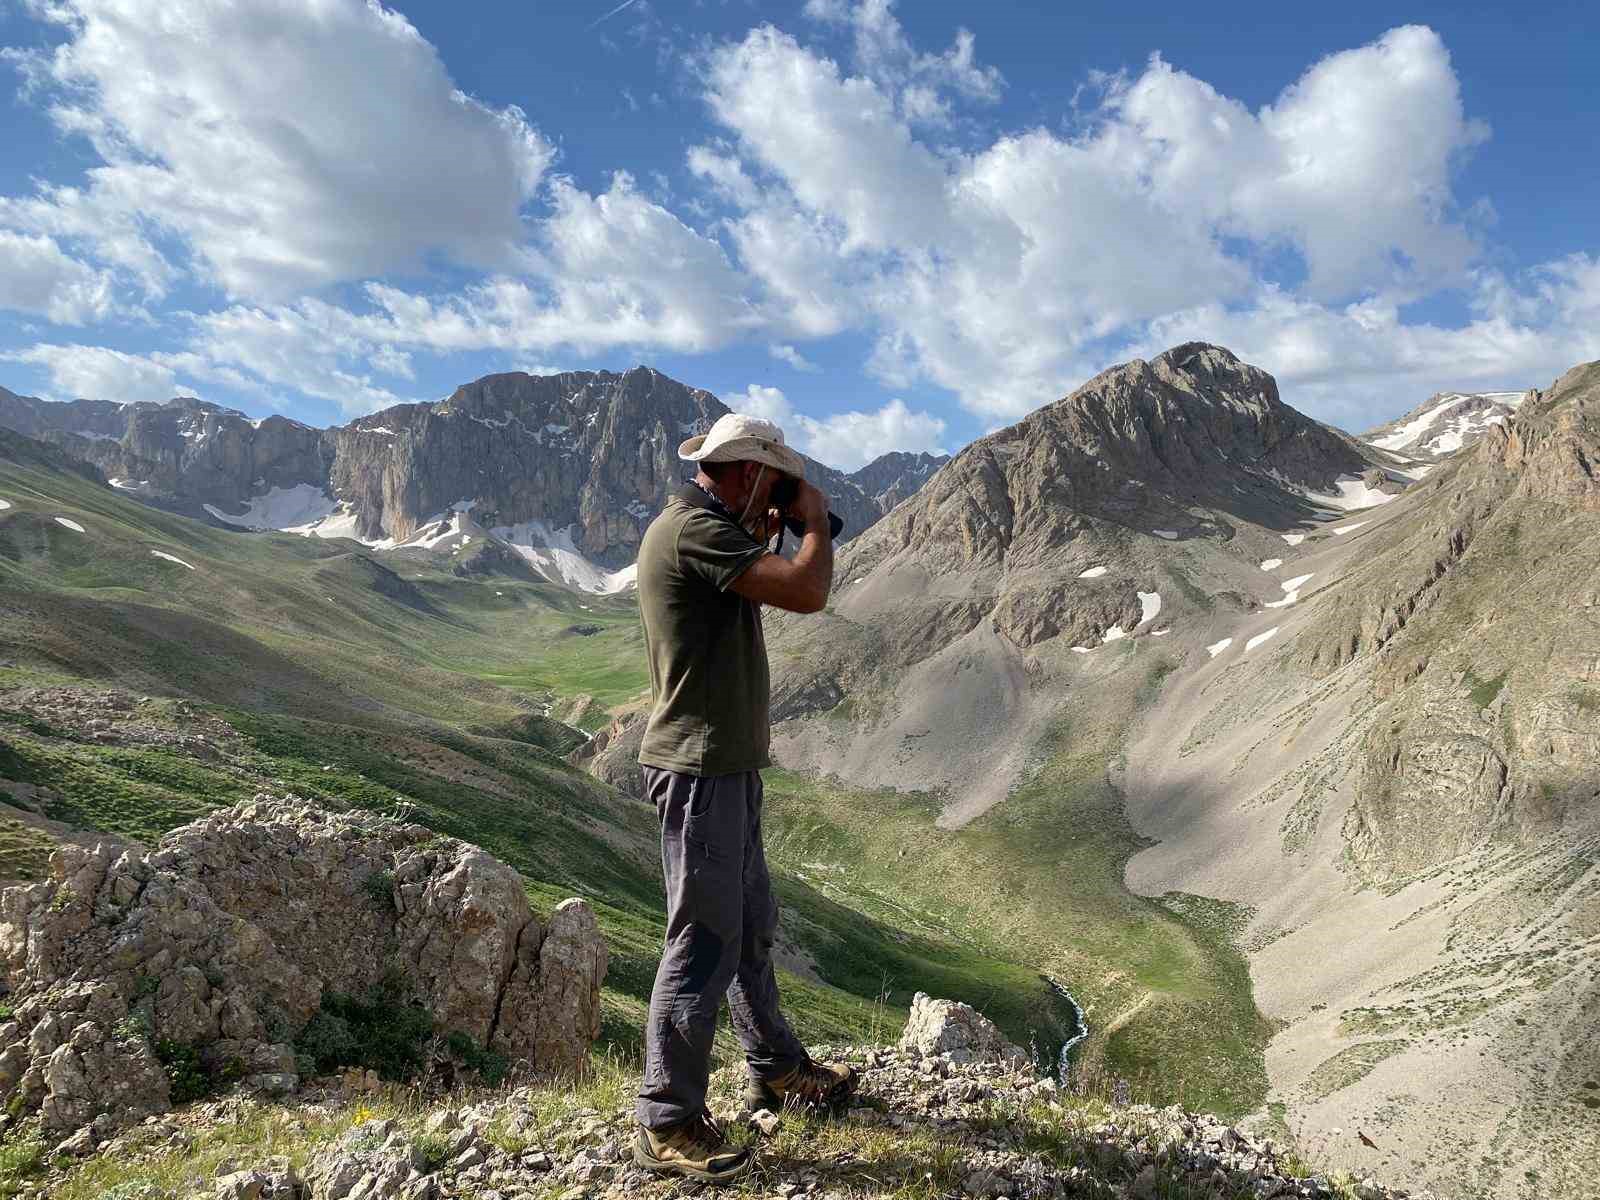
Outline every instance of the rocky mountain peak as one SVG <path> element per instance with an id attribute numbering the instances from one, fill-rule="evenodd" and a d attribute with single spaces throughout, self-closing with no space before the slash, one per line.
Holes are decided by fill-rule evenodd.
<path id="1" fill-rule="evenodd" d="M 255 421 L 236 411 L 186 396 L 160 404 L 83 401 L 61 404 L 0 394 L 0 425 L 59 444 L 73 457 L 95 465 L 112 484 L 147 502 L 238 527 L 355 538 L 377 548 L 459 551 L 472 539 L 506 548 L 544 577 L 597 591 L 621 587 L 645 527 L 690 469 L 676 457 L 678 444 L 729 411 L 715 396 L 641 364 L 622 372 L 496 373 L 462 385 L 441 401 L 397 405 L 322 431 L 278 415 Z M 887 455 L 851 477 L 808 458 L 807 474 L 823 488 L 852 538 L 920 487 L 943 458 L 925 455 Z"/>

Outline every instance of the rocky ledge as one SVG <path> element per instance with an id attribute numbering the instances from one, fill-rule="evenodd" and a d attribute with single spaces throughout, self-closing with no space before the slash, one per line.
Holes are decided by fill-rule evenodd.
<path id="1" fill-rule="evenodd" d="M 399 1023 L 412 1033 L 414 1044 L 398 1045 L 395 1029 L 381 1031 L 414 1068 L 449 1059 L 464 1078 L 491 1065 L 494 1074 L 575 1073 L 599 1029 L 599 991 L 608 959 L 593 914 L 581 900 L 566 900 L 545 923 L 533 916 L 518 873 L 479 848 L 377 813 L 330 813 L 294 798 L 261 797 L 172 831 L 154 850 L 64 847 L 53 856 L 49 880 L 0 892 L 0 972 L 7 1014 L 0 1028 L 0 1101 L 13 1122 L 37 1117 L 41 1130 L 81 1154 L 125 1125 L 227 1084 L 276 1095 L 294 1092 L 305 1077 L 338 1062 L 358 1023 Z"/>
<path id="2" fill-rule="evenodd" d="M 959 1062 L 913 1050 L 830 1047 L 820 1052 L 856 1064 L 862 1084 L 849 1111 L 832 1120 L 740 1110 L 734 1100 L 742 1071 L 726 1068 L 714 1079 L 714 1109 L 736 1137 L 758 1141 L 756 1169 L 724 1194 L 806 1200 L 850 1200 L 894 1196 L 1125 1200 L 1404 1200 L 1433 1200 L 1346 1175 L 1301 1175 L 1279 1145 L 1213 1117 L 1186 1111 L 1086 1098 L 1028 1070 L 993 1061 Z M 200 1144 L 210 1127 L 253 1127 L 252 1101 L 229 1099 L 151 1120 L 100 1148 L 124 1166 L 128 1200 L 164 1200 L 173 1195 L 231 1200 L 629 1200 L 664 1200 L 700 1190 L 697 1185 L 657 1178 L 632 1165 L 629 1150 L 633 1128 L 624 1075 L 553 1100 L 547 1086 L 530 1085 L 465 1096 L 423 1110 L 362 1095 L 308 1095 L 273 1110 L 280 1130 L 272 1141 L 295 1156 L 231 1155 L 177 1192 L 132 1183 L 146 1166 L 170 1180 L 173 1152 Z M 340 1114 L 346 1123 L 314 1144 L 296 1143 L 296 1131 L 326 1131 Z M 39 1197 L 69 1180 L 59 1171 L 37 1185 Z"/>

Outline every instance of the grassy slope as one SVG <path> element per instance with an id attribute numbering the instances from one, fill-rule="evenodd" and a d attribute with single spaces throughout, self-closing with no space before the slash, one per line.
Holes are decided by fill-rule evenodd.
<path id="1" fill-rule="evenodd" d="M 789 871 L 862 911 L 888 917 L 909 911 L 983 953 L 1027 964 L 1064 982 L 1084 1006 L 1092 1033 L 1081 1054 L 1086 1069 L 1133 1080 L 1143 1094 L 1236 1114 L 1258 1105 L 1267 1090 L 1262 1052 L 1270 1031 L 1253 1004 L 1247 965 L 1230 938 L 1227 916 L 1172 897 L 1164 905 L 1128 893 L 1122 867 L 1141 844 L 1126 822 L 1121 797 L 1107 780 L 1107 766 L 1137 696 L 1120 699 L 1104 689 L 1090 701 L 1068 701 L 1031 777 L 1000 805 L 960 831 L 934 827 L 940 804 L 928 796 L 890 792 L 863 793 L 831 783 L 776 773 L 770 780 L 769 854 Z M 1018 981 L 996 975 L 989 993 L 969 998 L 992 1004 L 1001 1023 L 1043 1028 L 1047 1017 L 1025 993 L 1005 990 Z M 1167 667 L 1154 660 L 1140 675 L 1151 685 Z M 1131 643 L 1120 652 L 1134 657 L 1144 651 Z"/>
<path id="2" fill-rule="evenodd" d="M 147 508 L 89 481 L 25 459 L 0 451 L 0 562 L 0 690 L 73 684 L 114 687 L 157 698 L 138 710 L 141 722 L 185 726 L 174 700 L 191 700 L 238 731 L 213 762 L 168 748 L 104 745 L 15 711 L 0 714 L 0 775 L 51 787 L 60 795 L 45 815 L 69 825 L 149 840 L 215 806 L 231 804 L 269 786 L 332 802 L 387 809 L 406 804 L 424 824 L 483 845 L 523 871 L 537 908 L 579 893 L 595 904 L 614 956 L 606 993 L 606 1039 L 628 1051 L 636 1045 L 662 932 L 653 814 L 530 743 L 467 732 L 525 726 L 530 711 L 584 693 L 612 706 L 635 698 L 646 680 L 632 602 L 580 596 L 549 585 L 501 578 L 459 579 L 427 557 L 370 556 L 346 543 L 218 530 Z M 820 979 L 786 974 L 783 985 L 790 1013 L 807 1036 L 859 1040 L 899 1028 L 885 1004 L 902 1008 L 916 986 L 965 997 L 993 992 L 993 980 L 1033 978 L 908 913 L 892 918 L 852 910 L 781 871 L 777 882 L 805 955 L 821 964 Z M 0 874 L 38 873 L 44 834 L 5 827 L 0 835 Z M 859 965 L 880 959 L 902 985 L 884 999 L 881 979 Z M 152 548 L 177 556 L 196 570 L 154 557 Z M 83 534 L 57 524 L 56 515 L 81 523 Z"/>

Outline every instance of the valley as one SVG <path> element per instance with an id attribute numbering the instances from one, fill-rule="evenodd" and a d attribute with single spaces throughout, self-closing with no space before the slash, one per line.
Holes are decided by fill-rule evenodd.
<path id="1" fill-rule="evenodd" d="M 891 503 L 842 545 L 830 609 L 814 619 L 768 613 L 777 769 L 767 774 L 768 850 L 785 914 L 779 948 L 786 1002 L 809 1039 L 877 1043 L 899 1028 L 914 991 L 969 1000 L 1046 1064 L 1079 1030 L 1068 992 L 1089 1025 L 1070 1065 L 1081 1084 L 1245 1119 L 1324 1165 L 1466 1198 L 1584 1196 L 1600 1137 L 1596 948 L 1600 948 L 1600 622 L 1600 497 L 1588 466 L 1600 457 L 1600 367 L 1580 368 L 1540 393 L 1436 398 L 1363 441 L 1309 419 L 1281 400 L 1272 377 L 1218 347 L 1192 343 L 1110 371 L 943 463 L 889 466 Z M 634 1055 L 662 930 L 654 815 L 626 786 L 647 680 L 622 535 L 582 554 L 590 526 L 429 484 L 453 503 L 374 530 L 351 497 L 320 492 L 328 512 L 259 503 L 253 532 L 216 513 L 106 483 L 104 439 L 0 435 L 0 790 L 0 876 L 38 879 L 52 845 L 107 837 L 144 843 L 206 812 L 268 791 L 409 818 L 484 847 L 522 872 L 536 912 L 574 894 L 593 905 L 612 955 L 602 999 L 604 1053 Z M 646 413 L 606 453 L 631 463 L 662 422 Z M 613 413 L 627 396 L 569 382 L 565 403 Z M 544 394 L 545 383 L 481 384 L 459 395 Z M 545 520 L 535 559 L 502 531 Z M 675 468 L 661 466 L 640 487 L 657 497 Z"/>

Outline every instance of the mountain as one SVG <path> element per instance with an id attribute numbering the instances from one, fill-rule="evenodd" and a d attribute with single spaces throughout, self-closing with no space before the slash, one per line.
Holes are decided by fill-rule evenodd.
<path id="1" fill-rule="evenodd" d="M 925 452 L 913 453 L 895 451 L 879 456 L 847 477 L 886 512 L 919 489 L 933 472 L 949 460 L 949 455 L 933 455 Z"/>
<path id="2" fill-rule="evenodd" d="M 129 404 L 84 400 L 56 404 L 0 390 L 0 425 L 49 442 L 101 470 L 112 485 L 156 506 L 242 528 L 287 530 L 322 537 L 348 537 L 380 550 L 411 549 L 472 558 L 464 569 L 484 569 L 483 546 L 495 545 L 489 558 L 518 559 L 543 577 L 594 592 L 625 588 L 641 532 L 687 472 L 675 454 L 678 443 L 728 411 L 714 396 L 641 367 L 623 373 L 583 372 L 541 377 L 518 373 L 492 375 L 462 386 L 441 402 L 398 406 L 321 431 L 277 415 L 260 420 L 195 399 Z M 850 537 L 862 532 L 919 485 L 939 459 L 894 453 L 849 476 L 808 458 L 808 475 L 828 494 Z"/>
<path id="3" fill-rule="evenodd" d="M 859 692 L 891 690 L 906 698 L 897 718 L 843 749 L 829 739 L 829 761 L 860 782 L 950 787 L 965 794 L 955 809 L 970 816 L 1005 795 L 1049 712 L 1028 699 L 1040 689 L 1023 686 L 1030 648 L 1053 640 L 1084 650 L 1135 632 L 1148 633 L 1164 604 L 1182 603 L 1172 566 L 1202 548 L 1270 537 L 1318 514 L 1390 498 L 1406 477 L 1379 466 L 1377 452 L 1281 403 L 1272 377 L 1217 347 L 1191 344 L 1107 371 L 1069 396 L 966 448 L 881 523 L 853 542 L 839 563 L 834 603 L 821 621 L 777 621 L 793 638 L 795 666 L 775 678 L 775 710 L 786 719 L 818 714 Z M 963 730 L 954 740 L 929 738 L 925 749 L 887 754 L 884 747 L 934 719 L 931 704 Z"/>
<path id="4" fill-rule="evenodd" d="M 324 810 L 378 813 L 395 826 L 467 839 L 516 868 L 541 922 L 569 895 L 588 899 L 607 943 L 611 963 L 600 1002 L 606 1057 L 625 1072 L 636 1058 L 664 929 L 655 814 L 565 762 L 563 756 L 649 689 L 637 608 L 630 595 L 588 595 L 532 577 L 457 573 L 450 557 L 382 554 L 353 541 L 264 532 L 250 536 L 138 502 L 53 446 L 0 430 L 0 885 L 48 878 L 50 855 L 63 846 L 151 848 L 171 830 L 263 794 L 294 795 Z M 769 780 L 765 814 L 785 916 L 776 951 L 789 1018 L 811 1044 L 873 1041 L 903 1018 L 918 990 L 982 997 L 986 1013 L 1018 1043 L 1034 1042 L 1048 1061 L 1079 1027 L 1071 1003 L 1047 984 L 1023 951 L 996 938 L 975 945 L 971 923 L 954 924 L 907 892 L 889 909 L 869 897 L 835 895 L 779 849 L 791 826 L 806 822 L 804 798 L 777 775 Z M 294 891 L 257 878 L 252 896 L 274 904 Z M 10 1187 L 12 1154 L 0 1163 L 0 1192 Z M 19 1080 L 0 1071 L 0 1104 Z M 0 992 L 18 982 L 0 971 Z"/>
<path id="5" fill-rule="evenodd" d="M 1600 363 L 1577 368 L 1505 414 L 1464 399 L 1406 453 L 1349 438 L 1284 407 L 1267 377 L 1218 348 L 1187 346 L 1106 372 L 1067 398 L 968 448 L 840 556 L 836 597 L 824 617 L 771 621 L 778 759 L 854 797 L 827 808 L 827 834 L 792 849 L 828 871 L 832 846 L 891 863 L 892 881 L 931 876 L 951 906 L 980 891 L 1036 942 L 1046 971 L 1069 979 L 1092 1027 L 1081 1060 L 1123 1073 L 1181 1062 L 1187 1079 L 1224 1077 L 1265 1129 L 1313 1129 L 1335 1158 L 1451 1197 L 1592 1196 L 1600 1133 L 1600 996 L 1593 970 L 1600 922 Z"/>
<path id="6" fill-rule="evenodd" d="M 1435 462 L 1474 442 L 1492 427 L 1500 425 L 1517 412 L 1529 392 L 1460 393 L 1446 392 L 1436 394 L 1403 416 L 1361 435 L 1363 440 L 1383 451 L 1399 464 Z"/>

